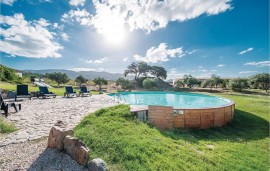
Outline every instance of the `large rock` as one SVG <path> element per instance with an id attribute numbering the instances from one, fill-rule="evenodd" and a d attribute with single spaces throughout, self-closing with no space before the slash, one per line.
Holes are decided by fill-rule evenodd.
<path id="1" fill-rule="evenodd" d="M 76 161 L 80 164 L 84 166 L 86 166 L 89 158 L 89 149 L 78 139 L 71 136 L 67 135 L 64 140 L 64 148 L 69 155 Z"/>
<path id="2" fill-rule="evenodd" d="M 51 129 L 49 134 L 48 143 L 48 148 L 56 148 L 61 151 L 64 149 L 64 142 L 63 144 L 64 138 L 68 135 L 73 135 L 73 130 L 67 127 L 62 121 L 58 121 Z"/>
<path id="3" fill-rule="evenodd" d="M 97 158 L 92 160 L 88 163 L 88 170 L 93 171 L 107 171 L 107 166 L 104 160 L 100 159 L 101 158 Z"/>

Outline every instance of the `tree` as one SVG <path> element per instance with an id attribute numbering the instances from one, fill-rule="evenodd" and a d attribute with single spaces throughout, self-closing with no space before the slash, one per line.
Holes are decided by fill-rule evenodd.
<path id="1" fill-rule="evenodd" d="M 47 72 L 46 77 L 54 81 L 58 84 L 58 88 L 60 85 L 61 84 L 63 84 L 68 82 L 69 80 L 69 79 L 66 73 L 56 72 L 52 73 L 48 73 Z"/>
<path id="2" fill-rule="evenodd" d="M 261 89 L 265 90 L 267 93 L 267 89 L 268 91 L 270 87 L 270 74 L 268 73 L 261 73 L 263 74 L 258 74 L 252 77 L 251 78 L 250 84 L 254 87 L 259 87 Z"/>
<path id="3" fill-rule="evenodd" d="M 137 80 L 140 76 L 141 75 L 147 76 L 147 74 L 150 70 L 151 67 L 146 63 L 144 62 L 132 62 L 131 64 L 127 66 L 127 70 L 125 70 L 124 74 L 125 78 L 128 74 L 134 74 L 135 76 L 135 80 Z"/>
<path id="4" fill-rule="evenodd" d="M 167 78 L 167 72 L 163 67 L 157 66 L 152 66 L 150 69 L 150 73 L 158 78 L 165 79 Z"/>
<path id="5" fill-rule="evenodd" d="M 88 80 L 81 75 L 80 74 L 77 78 L 76 76 L 75 82 L 79 83 L 80 85 L 86 83 Z"/>
<path id="6" fill-rule="evenodd" d="M 230 80 L 229 83 L 229 88 L 233 90 L 234 91 L 240 91 L 240 92 L 244 89 L 248 88 L 249 87 L 248 82 L 248 80 L 247 79 L 237 78 L 236 79 Z"/>
<path id="7" fill-rule="evenodd" d="M 158 83 L 157 82 L 154 78 L 146 78 L 143 82 L 143 87 L 146 89 L 150 89 L 157 88 L 158 87 Z"/>
<path id="8" fill-rule="evenodd" d="M 184 82 L 180 80 L 177 80 L 174 84 L 175 91 L 176 89 L 177 91 L 180 90 L 181 87 L 184 87 Z"/>
<path id="9" fill-rule="evenodd" d="M 212 88 L 212 87 L 214 84 L 213 79 L 206 79 L 208 80 L 204 80 L 201 84 L 201 87 L 204 88 L 208 87 Z"/>
<path id="10" fill-rule="evenodd" d="M 194 85 L 199 84 L 201 83 L 196 79 L 196 78 L 191 75 L 184 75 L 183 80 L 186 85 L 190 88 Z"/>
<path id="11" fill-rule="evenodd" d="M 117 85 L 119 85 L 124 89 L 131 89 L 133 87 L 131 81 L 127 79 L 122 78 L 118 78 L 116 82 Z"/>
<path id="12" fill-rule="evenodd" d="M 97 85 L 99 86 L 99 91 L 101 91 L 101 86 L 103 85 L 107 85 L 108 83 L 108 81 L 103 78 L 99 77 L 96 78 L 92 81 Z"/>
<path id="13" fill-rule="evenodd" d="M 223 80 L 219 77 L 221 76 L 218 76 L 214 74 L 211 76 L 211 79 L 213 83 L 215 86 L 216 89 L 218 86 L 218 85 L 222 84 Z"/>

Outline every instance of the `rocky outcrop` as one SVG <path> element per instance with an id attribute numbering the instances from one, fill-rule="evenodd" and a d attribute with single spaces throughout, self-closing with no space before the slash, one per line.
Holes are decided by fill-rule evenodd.
<path id="1" fill-rule="evenodd" d="M 69 135 L 67 135 L 64 140 L 64 148 L 67 153 L 68 154 L 76 161 L 80 164 L 84 166 L 86 166 L 89 158 L 89 149 L 78 139 Z"/>
<path id="2" fill-rule="evenodd" d="M 88 169 L 91 171 L 105 171 L 107 170 L 107 166 L 104 160 L 100 159 L 101 158 L 97 158 L 92 160 L 88 163 Z"/>
<path id="3" fill-rule="evenodd" d="M 98 158 L 91 160 L 88 164 L 90 150 L 85 146 L 85 144 L 78 139 L 74 137 L 73 136 L 73 130 L 67 127 L 68 126 L 61 121 L 58 121 L 51 129 L 48 140 L 48 148 L 55 148 L 59 150 L 59 151 L 63 151 L 67 153 L 69 156 L 80 164 L 88 168 L 88 170 L 95 171 L 105 171 L 107 170 L 107 166 L 105 162 L 102 159 Z"/>
<path id="4" fill-rule="evenodd" d="M 51 129 L 49 134 L 48 143 L 48 148 L 56 148 L 61 151 L 64 149 L 64 140 L 67 135 L 73 135 L 73 130 L 67 127 L 62 121 L 58 121 Z"/>

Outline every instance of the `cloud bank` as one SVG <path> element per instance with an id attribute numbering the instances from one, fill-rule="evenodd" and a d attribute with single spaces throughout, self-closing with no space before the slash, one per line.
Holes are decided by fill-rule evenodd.
<path id="1" fill-rule="evenodd" d="M 58 51 L 64 48 L 60 44 L 56 42 L 57 35 L 55 32 L 49 31 L 48 26 L 51 25 L 48 21 L 42 18 L 38 20 L 29 21 L 29 22 L 25 20 L 23 14 L 14 14 L 14 16 L 6 16 L 0 15 L 0 24 L 2 25 L 0 29 L 0 34 L 3 38 L 0 44 L 0 51 L 3 52 L 8 53 L 14 56 L 19 56 L 33 58 L 45 58 L 50 57 L 57 58 L 62 56 Z"/>

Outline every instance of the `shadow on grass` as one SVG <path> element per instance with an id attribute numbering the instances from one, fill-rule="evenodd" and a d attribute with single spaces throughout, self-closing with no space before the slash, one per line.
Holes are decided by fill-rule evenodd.
<path id="1" fill-rule="evenodd" d="M 233 120 L 225 126 L 220 128 L 202 129 L 175 129 L 172 131 L 161 131 L 162 134 L 167 137 L 176 140 L 182 139 L 189 141 L 193 143 L 197 143 L 202 140 L 211 141 L 227 141 L 240 142 L 254 140 L 262 139 L 268 137 L 269 137 L 269 122 L 266 120 L 251 113 L 235 109 L 235 116 Z"/>

